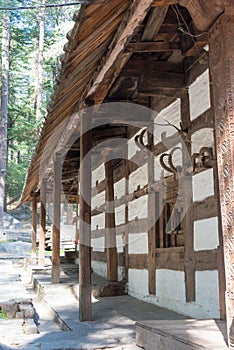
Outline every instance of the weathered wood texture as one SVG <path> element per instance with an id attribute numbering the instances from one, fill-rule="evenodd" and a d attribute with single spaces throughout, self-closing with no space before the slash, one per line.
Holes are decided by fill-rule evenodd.
<path id="1" fill-rule="evenodd" d="M 45 264 L 45 245 L 46 225 L 46 200 L 47 184 L 47 180 L 48 179 L 44 178 L 42 180 L 40 192 L 40 232 L 39 247 L 39 260 L 38 258 L 39 265 L 43 267 Z"/>
<path id="2" fill-rule="evenodd" d="M 92 145 L 92 132 L 90 129 L 91 121 L 87 115 L 84 112 L 81 117 L 81 125 L 80 148 L 80 156 L 81 160 L 80 169 L 80 214 L 79 257 L 79 313 L 80 321 L 92 321 L 91 288 L 91 152 L 90 152 Z"/>
<path id="3" fill-rule="evenodd" d="M 105 221 L 105 231 L 106 229 L 105 243 L 107 258 L 107 280 L 113 282 L 118 280 L 118 269 L 117 252 L 116 241 L 115 218 L 114 196 L 114 192 L 113 166 L 112 160 L 110 160 L 105 162 L 105 173 L 106 185 L 105 198 L 106 202 Z"/>
<path id="4" fill-rule="evenodd" d="M 37 231 L 37 196 L 34 194 L 32 194 L 32 243 L 31 254 L 32 258 L 36 258 L 36 249 Z"/>
<path id="5" fill-rule="evenodd" d="M 53 184 L 53 213 L 52 236 L 52 262 L 51 279 L 52 283 L 60 283 L 60 228 L 61 210 L 60 206 L 61 202 L 61 186 L 62 166 L 60 156 L 56 154 L 53 166 L 54 183 Z"/>
<path id="6" fill-rule="evenodd" d="M 230 348 L 234 348 L 234 299 L 233 295 L 234 285 L 234 249 L 233 242 L 234 220 L 234 205 L 233 201 L 234 195 L 234 116 L 234 48 L 233 44 L 234 26 L 234 15 L 233 13 L 234 1 L 226 2 L 225 15 L 222 15 L 209 32 L 210 58 L 210 65 L 213 87 L 213 102 L 215 121 L 217 158 L 221 207 L 222 213 L 222 226 L 223 234 L 226 282 L 226 297 L 227 323 Z"/>

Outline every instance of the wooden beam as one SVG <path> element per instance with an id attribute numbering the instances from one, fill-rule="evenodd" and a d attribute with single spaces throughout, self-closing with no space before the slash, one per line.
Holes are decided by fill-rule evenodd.
<path id="1" fill-rule="evenodd" d="M 151 41 L 155 35 L 157 35 L 160 29 L 162 24 L 164 21 L 168 10 L 168 6 L 161 6 L 152 9 L 148 20 L 141 40 L 144 41 Z"/>
<path id="2" fill-rule="evenodd" d="M 46 178 L 42 178 L 41 182 L 40 193 L 40 210 L 40 230 L 39 249 L 39 265 L 43 267 L 44 267 L 45 263 L 45 245 L 46 225 L 46 198 L 47 184 L 47 180 Z"/>
<path id="3" fill-rule="evenodd" d="M 105 238 L 105 243 L 107 259 L 107 280 L 114 282 L 118 280 L 118 270 L 117 251 L 116 242 L 115 219 L 114 196 L 114 186 L 113 171 L 112 160 L 110 160 L 105 162 L 105 178 L 106 184 L 105 199 L 106 203 L 105 218 L 105 227 L 106 233 Z"/>
<path id="4" fill-rule="evenodd" d="M 125 52 L 129 53 L 140 52 L 160 52 L 158 53 L 164 52 L 168 52 L 174 51 L 180 49 L 179 43 L 175 42 L 167 42 L 169 43 L 163 42 L 142 42 L 140 43 L 132 43 L 128 44 L 127 48 L 126 48 Z"/>
<path id="5" fill-rule="evenodd" d="M 80 321 L 91 321 L 92 319 L 91 287 L 91 153 L 90 151 L 92 147 L 92 133 L 90 126 L 92 122 L 88 116 L 82 113 L 81 117 L 80 132 L 80 155 L 81 159 L 80 168 L 80 218 L 79 249 L 79 313 Z"/>
<path id="6" fill-rule="evenodd" d="M 180 0 L 179 3 L 182 6 L 186 7 L 190 14 L 196 27 L 201 31 L 203 31 L 207 30 L 224 10 L 224 2 L 221 0 L 203 1 L 205 0 Z"/>
<path id="7" fill-rule="evenodd" d="M 36 257 L 36 249 L 37 231 L 37 199 L 38 195 L 34 194 L 32 194 L 32 238 L 31 255 L 34 260 Z"/>
<path id="8" fill-rule="evenodd" d="M 86 102 L 87 104 L 93 103 L 97 104 L 103 102 L 116 78 L 130 57 L 131 53 L 123 53 L 126 46 L 137 29 L 140 24 L 142 23 L 152 4 L 154 0 L 133 0 L 128 10 L 124 16 L 116 34 L 111 43 L 108 52 L 104 61 L 97 74 L 93 79 L 94 82 L 87 95 Z"/>
<path id="9" fill-rule="evenodd" d="M 159 72 L 183 73 L 183 65 L 178 63 L 173 63 L 165 61 L 158 61 L 154 59 L 149 59 L 145 60 L 141 59 L 130 59 L 126 64 L 122 71 L 120 72 L 119 76 L 127 77 L 134 76 L 138 77 L 139 75 L 139 71 L 142 73 L 144 69 L 144 73 Z"/>
<path id="10" fill-rule="evenodd" d="M 61 159 L 58 153 L 55 157 L 53 167 L 54 182 L 53 185 L 53 213 L 52 236 L 52 269 L 51 274 L 52 272 L 51 279 L 52 283 L 60 283 L 60 224 L 61 212 L 60 208 L 61 200 L 61 184 L 62 168 Z"/>

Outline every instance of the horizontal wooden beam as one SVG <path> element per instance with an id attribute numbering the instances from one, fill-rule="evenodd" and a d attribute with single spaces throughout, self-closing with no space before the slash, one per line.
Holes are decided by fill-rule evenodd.
<path id="1" fill-rule="evenodd" d="M 180 49 L 179 43 L 173 42 L 167 42 L 169 43 L 161 42 L 142 42 L 140 43 L 130 43 L 127 47 L 125 51 L 125 52 L 129 53 L 138 52 L 167 52 L 174 51 Z"/>
<path id="2" fill-rule="evenodd" d="M 153 59 L 149 59 L 145 60 L 141 59 L 130 59 L 125 66 L 121 72 L 119 76 L 139 76 L 140 72 L 142 75 L 142 73 L 144 69 L 144 74 L 149 74 L 153 72 L 160 72 L 183 73 L 183 65 L 178 63 L 173 63 L 164 61 L 160 61 Z"/>

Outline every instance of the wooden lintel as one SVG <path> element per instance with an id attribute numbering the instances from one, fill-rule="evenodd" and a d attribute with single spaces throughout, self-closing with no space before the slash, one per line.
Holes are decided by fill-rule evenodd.
<path id="1" fill-rule="evenodd" d="M 141 42 L 139 43 L 129 43 L 129 44 L 126 48 L 125 52 L 131 53 L 136 52 L 168 52 L 174 51 L 180 49 L 179 43 L 173 42 L 167 42 L 169 43 L 163 42 Z"/>
<path id="2" fill-rule="evenodd" d="M 86 103 L 100 103 L 104 100 L 108 93 L 116 77 L 122 69 L 130 57 L 131 53 L 123 53 L 123 52 L 131 37 L 144 19 L 154 0 L 134 0 L 124 16 L 116 34 L 113 39 L 109 47 L 108 53 L 103 63 L 95 77 L 93 79 L 94 82 L 87 95 L 86 99 Z"/>

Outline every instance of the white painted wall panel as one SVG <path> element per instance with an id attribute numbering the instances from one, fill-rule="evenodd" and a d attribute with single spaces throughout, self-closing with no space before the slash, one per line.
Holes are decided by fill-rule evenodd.
<path id="1" fill-rule="evenodd" d="M 129 254 L 147 254 L 148 252 L 148 237 L 147 233 L 140 233 L 138 234 L 129 234 Z"/>
<path id="2" fill-rule="evenodd" d="M 193 120 L 204 112 L 208 109 L 210 108 L 210 100 L 209 79 L 209 72 L 207 69 L 202 75 L 198 77 L 195 81 L 189 88 L 190 110 L 191 120 Z"/>
<path id="3" fill-rule="evenodd" d="M 124 246 L 123 242 L 123 238 L 122 235 L 117 235 L 116 237 L 116 241 L 117 251 L 118 253 L 122 253 L 123 251 Z"/>
<path id="4" fill-rule="evenodd" d="M 166 306 L 167 305 L 169 309 L 174 307 L 174 304 L 176 304 L 179 302 L 177 301 L 184 302 L 185 298 L 184 272 L 180 271 L 175 271 L 163 269 L 164 270 L 157 270 L 156 277 L 156 294 L 159 299 L 161 304 Z"/>
<path id="5" fill-rule="evenodd" d="M 192 180 L 193 186 L 193 201 L 201 201 L 210 196 L 214 195 L 214 184 L 213 169 L 211 168 L 209 169 L 204 171 L 193 176 Z"/>
<path id="6" fill-rule="evenodd" d="M 124 177 L 123 179 L 122 179 L 116 183 L 114 185 L 114 196 L 117 200 L 118 199 L 125 195 L 125 183 L 126 181 Z"/>
<path id="7" fill-rule="evenodd" d="M 205 318 L 220 318 L 219 309 L 219 291 L 218 274 L 218 270 L 213 271 L 196 271 L 196 304 L 200 305 L 202 311 L 200 317 Z"/>
<path id="8" fill-rule="evenodd" d="M 130 174 L 129 179 L 129 193 L 133 193 L 136 189 L 137 191 L 137 189 L 139 185 L 141 189 L 142 188 L 148 183 L 148 168 L 147 164 L 146 164 L 141 167 L 137 169 L 137 170 Z"/>
<path id="9" fill-rule="evenodd" d="M 92 197 L 91 205 L 92 209 L 98 208 L 102 205 L 105 204 L 105 191 L 102 192 Z"/>
<path id="10" fill-rule="evenodd" d="M 115 208 L 115 218 L 116 226 L 120 225 L 121 224 L 125 223 L 125 205 L 122 205 Z"/>
<path id="11" fill-rule="evenodd" d="M 107 264 L 102 262 L 94 261 L 92 261 L 92 266 L 93 272 L 106 279 L 107 273 Z M 125 276 L 125 269 L 122 267 L 118 267 L 118 278 L 119 282 L 121 279 L 122 281 Z"/>
<path id="12" fill-rule="evenodd" d="M 101 213 L 103 214 L 96 215 L 92 217 L 91 222 L 91 226 L 92 230 L 96 230 L 98 225 L 98 229 L 102 229 L 105 228 L 105 213 Z"/>
<path id="13" fill-rule="evenodd" d="M 143 270 L 129 269 L 128 274 L 129 278 L 129 282 L 128 286 L 129 294 L 140 298 L 148 295 L 148 272 L 147 270 Z"/>
<path id="14" fill-rule="evenodd" d="M 214 134 L 212 129 L 210 128 L 207 128 L 199 130 L 192 135 L 191 140 L 191 148 L 192 154 L 195 153 L 199 153 L 202 147 L 212 147 L 214 150 Z"/>
<path id="15" fill-rule="evenodd" d="M 96 184 L 97 179 L 100 183 L 103 179 L 104 181 L 105 175 L 105 170 L 104 163 L 101 165 L 96 169 L 92 172 L 92 186 L 93 188 Z"/>
<path id="16" fill-rule="evenodd" d="M 212 218 L 196 221 L 194 223 L 194 250 L 198 251 L 199 250 L 203 250 L 216 249 L 219 244 L 218 225 L 218 218 L 216 217 L 212 217 Z"/>
<path id="17" fill-rule="evenodd" d="M 133 220 L 137 217 L 139 218 L 137 219 L 147 218 L 148 216 L 148 196 L 146 195 L 134 200 L 129 203 L 129 221 Z"/>
<path id="18" fill-rule="evenodd" d="M 93 249 L 93 251 L 99 251 L 104 252 L 105 248 L 105 238 L 103 237 L 98 237 L 100 238 L 91 239 L 91 246 Z"/>

